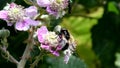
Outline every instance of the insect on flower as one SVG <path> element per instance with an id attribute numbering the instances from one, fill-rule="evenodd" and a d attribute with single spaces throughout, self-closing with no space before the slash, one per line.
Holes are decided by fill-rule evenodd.
<path id="1" fill-rule="evenodd" d="M 62 51 L 64 51 L 68 49 L 73 52 L 75 49 L 76 45 L 73 37 L 69 32 L 67 29 L 63 28 L 61 28 L 61 25 L 60 27 L 59 25 L 55 27 L 55 31 L 57 32 L 59 37 L 60 37 L 61 41 L 65 41 L 63 42 L 62 43 Z"/>
<path id="2" fill-rule="evenodd" d="M 56 56 L 60 56 L 61 52 L 63 53 L 65 57 L 64 58 L 65 63 L 67 64 L 69 60 L 71 55 L 72 55 L 75 50 L 76 47 L 75 42 L 72 36 L 68 31 L 68 30 L 61 28 L 62 27 L 58 25 L 58 26 L 55 27 L 55 31 L 48 31 L 47 27 L 45 26 L 41 26 L 37 31 L 38 36 L 38 40 L 41 44 L 40 48 L 41 47 L 43 49 L 44 49 L 49 52 Z"/>
<path id="3" fill-rule="evenodd" d="M 62 47 L 61 51 L 62 50 L 65 56 L 64 59 L 65 63 L 67 64 L 69 60 L 71 55 L 72 55 L 75 50 L 76 46 L 73 36 L 69 33 L 67 29 L 63 28 L 62 29 L 60 25 L 56 26 L 54 30 L 55 30 L 55 31 L 58 35 L 60 39 L 59 43 L 61 44 L 58 44 Z"/>

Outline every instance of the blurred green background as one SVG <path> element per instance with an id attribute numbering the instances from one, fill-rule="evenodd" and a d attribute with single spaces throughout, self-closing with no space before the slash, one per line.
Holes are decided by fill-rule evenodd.
<path id="1" fill-rule="evenodd" d="M 72 62 L 72 61 L 68 64 L 72 66 L 72 68 L 120 68 L 120 0 L 73 0 L 71 4 L 71 13 L 69 13 L 62 19 L 58 20 L 58 23 L 69 30 L 69 31 L 74 37 L 77 43 L 77 46 L 74 57 L 75 56 L 78 58 L 73 57 L 74 62 Z M 8 38 L 10 44 L 8 50 L 19 60 L 18 56 L 21 56 L 24 49 L 25 48 L 24 43 L 20 43 L 23 41 L 27 38 L 27 33 L 25 32 L 18 32 L 16 33 L 13 27 L 7 27 L 4 21 L 0 20 L 0 28 L 4 27 L 11 30 L 12 31 L 14 31 L 14 32 L 11 33 L 11 37 Z M 37 67 L 38 68 L 63 68 L 64 64 L 60 63 L 62 62 L 55 61 L 59 63 L 55 64 L 50 60 L 48 59 L 49 60 L 44 62 L 40 61 L 39 65 L 41 66 Z M 0 0 L 0 9 L 4 8 L 2 7 L 8 2 L 14 1 L 18 4 L 24 5 L 25 6 L 29 6 L 25 4 L 24 1 L 20 0 Z M 5 60 L 0 56 L 0 68 L 8 68 L 4 65 L 8 64 L 7 65 L 12 67 L 15 68 L 14 64 L 12 64 L 9 62 L 8 62 Z M 50 62 L 50 65 L 54 65 L 54 67 L 47 67 L 46 64 L 48 65 Z M 67 68 L 71 68 L 68 66 L 64 67 Z M 53 60 L 56 60 L 54 59 L 50 58 Z M 18 50 L 22 49 L 21 50 L 21 51 Z M 54 22 L 56 22 L 55 20 Z M 24 46 L 21 46 L 22 45 Z M 49 63 L 46 63 L 47 62 Z M 80 64 L 82 65 L 79 65 Z M 56 67 L 55 66 L 56 64 Z"/>

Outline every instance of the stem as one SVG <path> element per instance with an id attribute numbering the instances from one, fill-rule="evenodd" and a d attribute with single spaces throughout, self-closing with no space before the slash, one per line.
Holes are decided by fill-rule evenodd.
<path id="1" fill-rule="evenodd" d="M 2 47 L 0 44 L 0 50 L 6 55 L 8 56 L 4 56 L 4 58 L 11 62 L 16 64 L 17 66 L 18 62 L 8 51 L 7 51 L 5 47 Z"/>
<path id="2" fill-rule="evenodd" d="M 34 62 L 30 65 L 30 68 L 35 68 L 35 67 L 44 55 L 43 56 L 42 51 L 36 58 Z"/>
<path id="3" fill-rule="evenodd" d="M 22 58 L 18 64 L 17 68 L 24 68 L 27 61 L 30 55 L 31 50 L 29 49 L 33 47 L 31 46 L 33 45 L 29 44 L 26 46 L 26 48 L 23 54 Z"/>
<path id="4" fill-rule="evenodd" d="M 0 49 L 2 53 L 3 58 L 4 58 L 11 62 L 16 64 L 16 66 L 19 62 L 11 55 L 7 49 L 8 45 L 7 38 L 6 37 L 2 39 L 1 40 L 2 45 L 0 45 Z"/>
<path id="5" fill-rule="evenodd" d="M 33 32 L 31 32 L 31 34 L 29 36 L 27 45 L 23 54 L 22 58 L 19 63 L 18 62 L 17 68 L 24 68 L 27 61 L 30 56 L 31 49 L 33 48 Z"/>

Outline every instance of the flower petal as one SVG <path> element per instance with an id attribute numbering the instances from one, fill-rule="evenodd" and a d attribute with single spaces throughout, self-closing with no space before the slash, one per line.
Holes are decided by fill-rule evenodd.
<path id="1" fill-rule="evenodd" d="M 47 27 L 45 26 L 40 26 L 42 27 L 37 30 L 38 38 L 38 39 L 40 43 L 44 43 L 44 35 L 48 33 Z"/>
<path id="2" fill-rule="evenodd" d="M 15 28 L 20 31 L 26 31 L 30 28 L 29 24 L 25 21 L 20 21 L 15 24 Z"/>
<path id="3" fill-rule="evenodd" d="M 39 21 L 36 21 L 31 19 L 27 17 L 28 18 L 24 18 L 24 20 L 28 25 L 33 26 L 37 26 L 39 23 Z"/>
<path id="4" fill-rule="evenodd" d="M 7 20 L 8 16 L 8 12 L 4 10 L 3 10 L 1 11 L 0 12 L 0 19 Z"/>
<path id="5" fill-rule="evenodd" d="M 64 58 L 64 62 L 67 64 L 69 60 L 71 55 L 72 55 L 72 53 L 70 49 L 68 49 L 64 51 L 65 57 Z"/>
<path id="6" fill-rule="evenodd" d="M 53 11 L 52 8 L 54 7 L 48 6 L 47 6 L 46 10 L 50 15 L 57 16 L 58 12 L 58 10 L 59 8 Z"/>
<path id="7" fill-rule="evenodd" d="M 50 2 L 54 0 L 37 0 L 37 4 L 41 7 L 45 7 L 49 5 L 50 4 L 52 3 Z"/>
<path id="8" fill-rule="evenodd" d="M 56 56 L 59 56 L 59 52 L 55 51 L 52 53 L 52 54 Z"/>
<path id="9" fill-rule="evenodd" d="M 6 20 L 7 21 L 7 25 L 10 26 L 14 25 L 12 24 L 14 23 L 11 23 Z"/>
<path id="10" fill-rule="evenodd" d="M 67 64 L 70 58 L 70 56 L 66 55 L 65 54 L 64 61 L 66 64 Z"/>
<path id="11" fill-rule="evenodd" d="M 31 6 L 27 8 L 26 7 L 25 12 L 26 16 L 32 17 L 32 18 L 36 16 L 37 14 L 37 8 L 35 6 Z"/>
<path id="12" fill-rule="evenodd" d="M 51 48 L 47 45 L 45 45 L 41 44 L 41 48 L 47 50 L 49 50 Z"/>
<path id="13" fill-rule="evenodd" d="M 15 8 L 17 5 L 14 3 L 9 4 L 10 6 L 10 8 Z"/>

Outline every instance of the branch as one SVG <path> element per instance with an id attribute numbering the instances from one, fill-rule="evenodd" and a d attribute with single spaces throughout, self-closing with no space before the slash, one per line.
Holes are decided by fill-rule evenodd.
<path id="1" fill-rule="evenodd" d="M 34 45 L 33 40 L 34 42 L 33 37 L 33 32 L 31 32 L 28 39 L 27 45 L 24 52 L 22 56 L 22 58 L 19 63 L 18 62 L 17 68 L 24 68 L 27 61 L 30 56 L 31 50 L 33 47 L 33 43 Z"/>
<path id="2" fill-rule="evenodd" d="M 37 65 L 41 59 L 44 55 L 43 56 L 42 51 L 36 58 L 34 62 L 30 65 L 30 68 L 35 68 L 36 65 L 37 67 Z"/>
<path id="3" fill-rule="evenodd" d="M 6 50 L 6 47 L 3 47 L 0 45 L 0 49 L 5 55 L 3 55 L 5 59 L 7 59 L 9 61 L 16 64 L 16 65 L 18 64 L 18 61 L 9 53 L 9 51 Z M 5 55 L 6 55 L 6 56 Z"/>
<path id="4" fill-rule="evenodd" d="M 26 48 L 23 54 L 22 58 L 18 64 L 17 68 L 24 68 L 27 61 L 30 56 L 30 54 L 32 46 L 33 45 L 29 44 L 26 46 Z"/>

